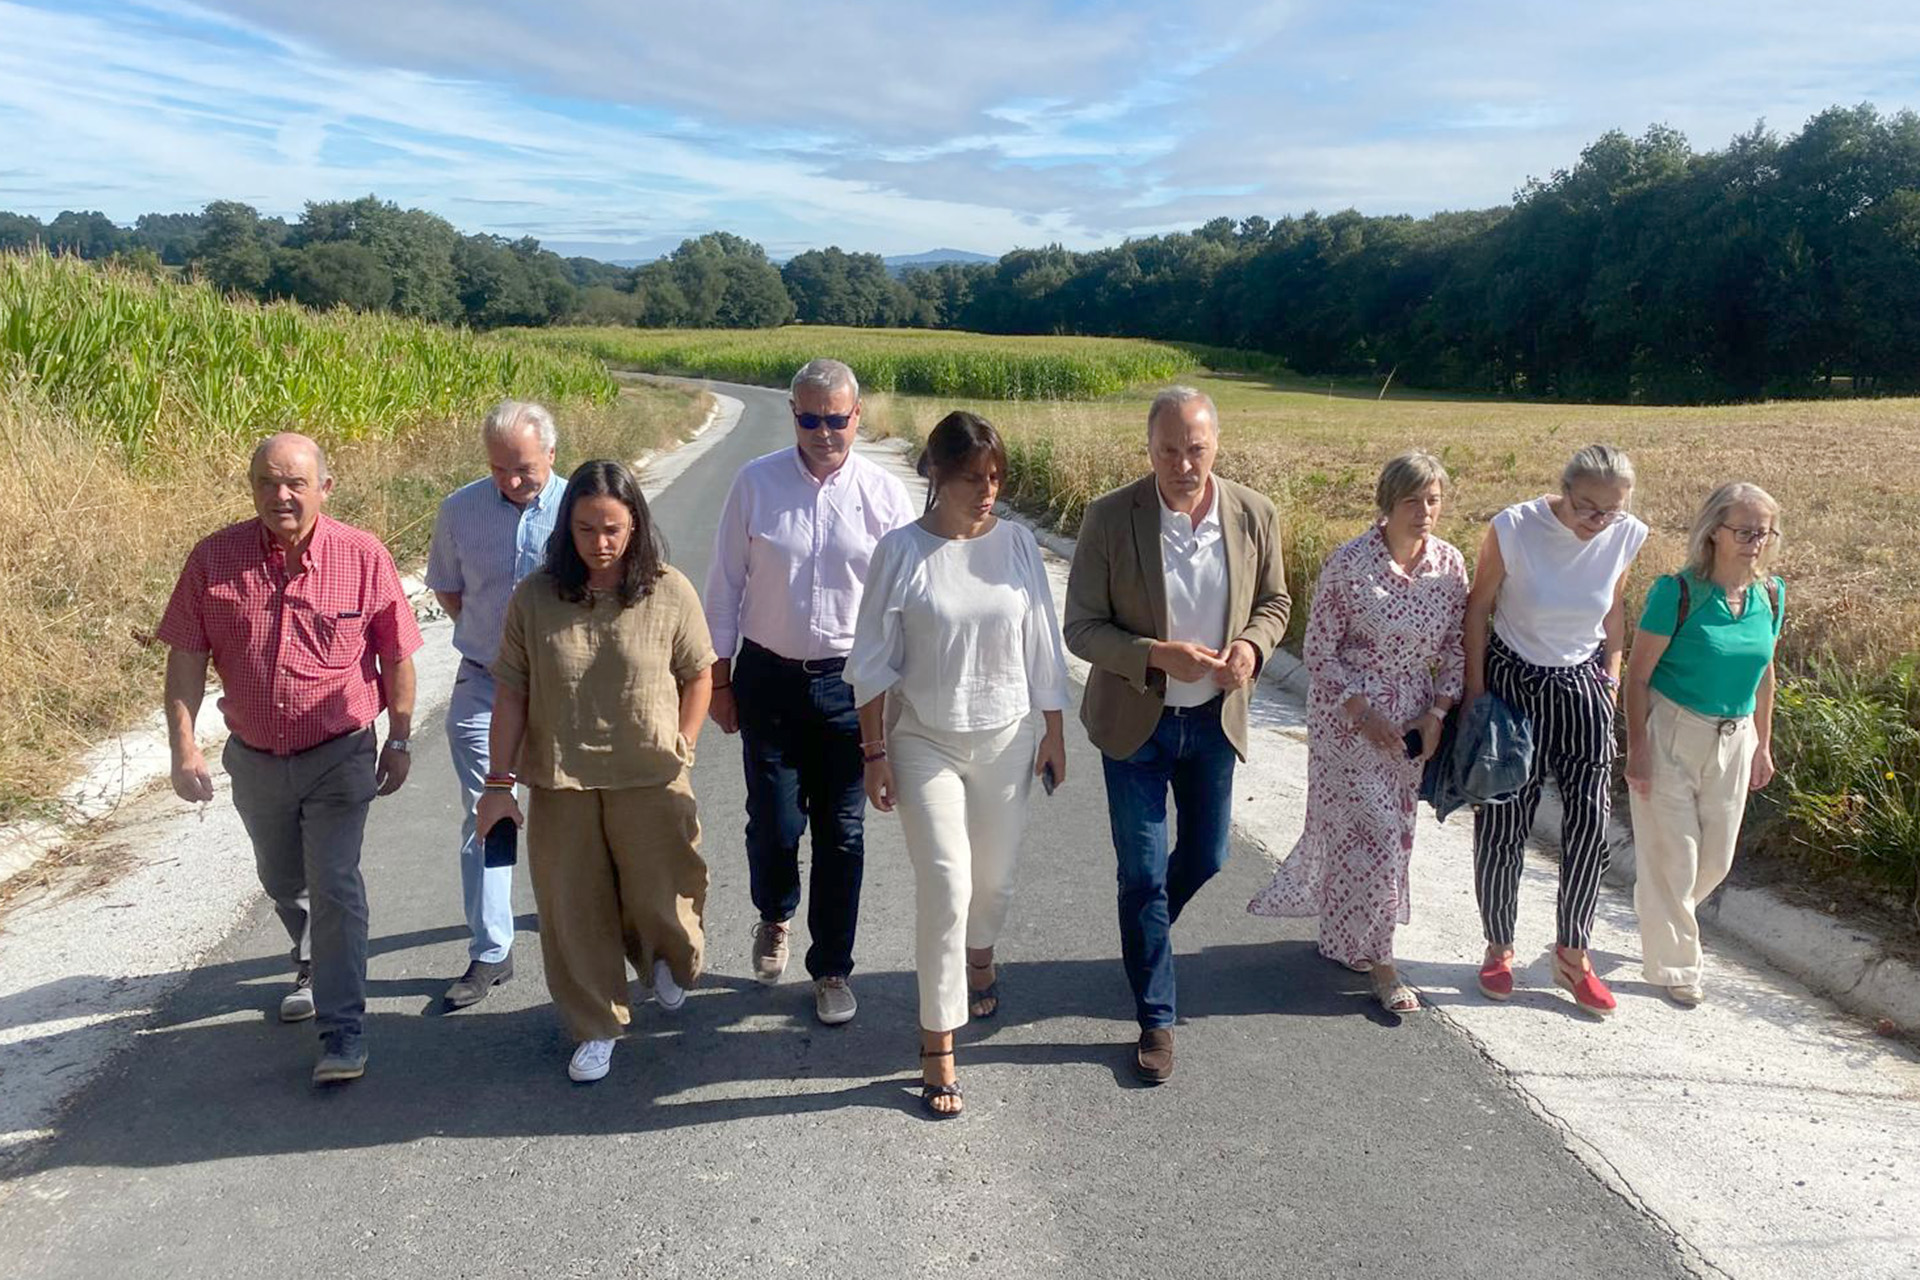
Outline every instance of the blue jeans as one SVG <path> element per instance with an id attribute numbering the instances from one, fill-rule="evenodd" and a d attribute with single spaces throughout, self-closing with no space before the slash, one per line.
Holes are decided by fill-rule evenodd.
<path id="1" fill-rule="evenodd" d="M 465 914 L 470 932 L 469 959 L 494 964 L 507 958 L 515 935 L 511 898 L 513 866 L 489 868 L 484 865 L 484 839 L 476 832 L 475 811 L 489 767 L 489 734 L 496 685 L 489 671 L 468 659 L 460 662 L 445 721 L 454 771 L 464 797 L 460 863 Z"/>
<path id="2" fill-rule="evenodd" d="M 749 643 L 744 645 L 731 670 L 738 710 L 747 796 L 746 840 L 752 900 L 763 921 L 786 922 L 795 914 L 801 894 L 798 844 L 810 825 L 812 856 L 807 920 L 812 941 L 804 962 L 814 979 L 850 975 L 864 868 L 864 766 L 852 686 L 843 680 L 839 669 L 811 674 L 784 663 Z"/>
<path id="3" fill-rule="evenodd" d="M 1176 991 L 1170 928 L 1195 893 L 1225 865 L 1229 851 L 1232 786 L 1236 756 L 1219 723 L 1220 698 L 1198 708 L 1165 711 L 1149 741 L 1124 761 L 1102 756 L 1111 825 L 1118 865 L 1118 912 L 1123 962 L 1135 996 L 1137 1018 L 1142 1029 L 1169 1028 L 1176 1022 Z M 1170 788 L 1177 810 L 1177 833 L 1169 851 L 1167 801 Z"/>

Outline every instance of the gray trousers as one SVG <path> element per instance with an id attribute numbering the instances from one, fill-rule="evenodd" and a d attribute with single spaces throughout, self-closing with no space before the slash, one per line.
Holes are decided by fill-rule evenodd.
<path id="1" fill-rule="evenodd" d="M 370 728 L 289 756 L 273 756 L 230 737 L 222 754 L 236 805 L 253 845 L 259 879 L 292 941 L 295 962 L 312 961 L 312 986 L 319 1030 L 360 1031 L 365 1007 L 369 915 L 360 864 L 364 827 L 375 792 L 376 735 Z"/>

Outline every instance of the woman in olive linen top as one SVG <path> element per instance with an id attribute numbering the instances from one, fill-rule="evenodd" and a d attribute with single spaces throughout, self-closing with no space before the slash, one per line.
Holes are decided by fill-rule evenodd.
<path id="1" fill-rule="evenodd" d="M 1784 613 L 1785 591 L 1779 579 L 1764 576 L 1780 535 L 1778 503 L 1756 485 L 1731 482 L 1709 497 L 1690 534 L 1688 563 L 1680 573 L 1658 579 L 1649 591 L 1625 680 L 1629 743 L 1627 771 L 1637 864 L 1635 900 L 1642 935 L 1644 976 L 1685 1007 L 1700 1003 L 1702 955 L 1696 909 L 1730 870 L 1748 793 L 1766 786 L 1775 772 L 1770 751 L 1774 689 L 1773 657 Z"/>
<path id="2" fill-rule="evenodd" d="M 700 601 L 686 576 L 666 564 L 643 497 L 631 473 L 618 462 L 593 461 L 575 470 L 561 501 L 544 568 L 526 577 L 511 597 L 494 674 L 498 689 L 490 737 L 490 760 L 520 762 L 517 781 L 529 786 L 528 849 L 548 988 L 578 1046 L 568 1072 L 578 1082 L 606 1076 L 613 1046 L 629 1021 L 627 963 L 650 979 L 662 1008 L 677 1009 L 701 968 L 708 871 L 698 851 L 699 824 L 688 772 L 710 697 L 712 649 Z M 483 833 L 503 817 L 522 822 L 509 776 L 490 775 L 476 817 Z"/>

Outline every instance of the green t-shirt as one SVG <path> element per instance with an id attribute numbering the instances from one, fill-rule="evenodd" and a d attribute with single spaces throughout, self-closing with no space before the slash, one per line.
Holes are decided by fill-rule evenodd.
<path id="1" fill-rule="evenodd" d="M 1650 587 L 1640 623 L 1641 631 L 1672 637 L 1650 678 L 1652 688 L 1681 706 L 1704 716 L 1733 718 L 1753 715 L 1759 682 L 1772 659 L 1782 620 L 1769 607 L 1766 591 L 1758 581 L 1747 588 L 1745 608 L 1737 620 L 1729 610 L 1724 591 L 1716 584 L 1689 576 L 1689 611 L 1679 634 L 1673 635 L 1680 591 L 1674 575 L 1663 575 Z M 1780 616 L 1784 614 L 1784 586 L 1775 579 Z"/>

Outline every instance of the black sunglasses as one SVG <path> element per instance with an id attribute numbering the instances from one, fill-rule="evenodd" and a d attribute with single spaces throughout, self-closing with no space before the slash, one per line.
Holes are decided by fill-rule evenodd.
<path id="1" fill-rule="evenodd" d="M 825 427 L 835 431 L 844 430 L 853 420 L 854 414 L 828 414 L 824 415 L 794 411 L 794 418 L 800 427 L 809 431 L 817 430 Z"/>

